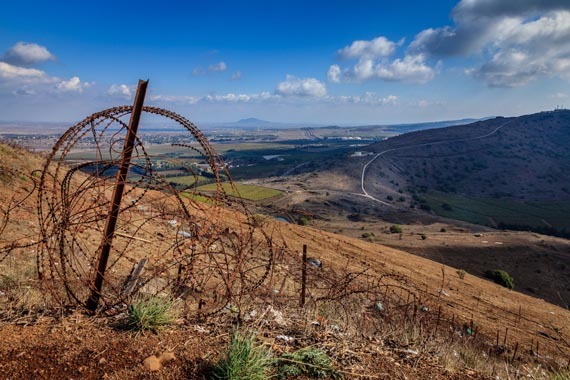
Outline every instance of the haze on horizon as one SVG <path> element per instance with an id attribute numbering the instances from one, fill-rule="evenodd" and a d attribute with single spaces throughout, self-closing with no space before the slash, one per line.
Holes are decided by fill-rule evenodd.
<path id="1" fill-rule="evenodd" d="M 221 122 L 253 117 L 270 121 L 327 124 L 386 124 L 527 114 L 570 104 L 570 3 L 566 0 L 516 0 L 368 1 L 303 2 L 298 0 L 279 3 L 261 1 L 200 3 L 106 1 L 95 3 L 61 4 L 37 1 L 6 3 L 0 16 L 0 119 L 26 121 L 73 121 L 110 106 L 132 103 L 136 80 L 150 78 L 150 90 L 146 104 L 168 108 L 198 122 Z"/>

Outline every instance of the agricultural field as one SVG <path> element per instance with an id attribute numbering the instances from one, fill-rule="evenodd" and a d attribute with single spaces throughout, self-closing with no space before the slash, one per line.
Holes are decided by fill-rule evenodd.
<path id="1" fill-rule="evenodd" d="M 223 183 L 222 185 L 224 190 L 228 195 L 248 200 L 254 201 L 258 201 L 267 199 L 275 197 L 281 194 L 281 191 L 265 187 L 236 183 L 235 183 L 233 187 L 230 183 Z M 197 190 L 207 192 L 211 192 L 216 190 L 216 183 L 210 184 L 198 187 Z"/>
<path id="2" fill-rule="evenodd" d="M 182 186 L 187 187 L 197 184 L 204 183 L 209 181 L 212 180 L 208 178 L 203 176 L 196 175 L 189 175 L 185 176 L 181 176 L 167 177 L 166 180 L 170 183 L 174 183 L 174 184 Z"/>

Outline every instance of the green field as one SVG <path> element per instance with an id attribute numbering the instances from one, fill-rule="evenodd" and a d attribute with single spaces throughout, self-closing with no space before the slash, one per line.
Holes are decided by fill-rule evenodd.
<path id="1" fill-rule="evenodd" d="M 203 183 L 211 180 L 207 178 L 202 176 L 186 175 L 188 176 L 184 176 L 168 177 L 164 179 L 168 182 L 173 183 L 179 185 L 188 187 L 193 185 L 197 183 Z"/>
<path id="2" fill-rule="evenodd" d="M 222 185 L 226 194 L 248 200 L 255 201 L 263 200 L 277 196 L 281 194 L 281 191 L 269 188 L 258 186 L 235 183 L 234 188 L 228 183 L 223 183 Z M 216 190 L 216 183 L 210 184 L 198 187 L 197 190 L 207 192 L 211 192 Z"/>
<path id="3" fill-rule="evenodd" d="M 570 230 L 570 201 L 550 202 L 541 201 L 523 202 L 518 202 L 510 200 L 494 199 L 475 199 L 449 194 L 430 193 L 421 196 L 436 213 L 441 216 L 484 225 L 495 226 L 501 223 L 512 225 L 523 225 L 542 228 L 551 226 L 558 229 Z M 444 203 L 451 206 L 451 210 L 443 207 Z"/>

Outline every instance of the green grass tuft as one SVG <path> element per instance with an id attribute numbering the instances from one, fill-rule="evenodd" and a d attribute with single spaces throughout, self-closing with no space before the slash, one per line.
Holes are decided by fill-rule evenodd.
<path id="1" fill-rule="evenodd" d="M 306 347 L 291 353 L 286 353 L 278 360 L 279 368 L 278 375 L 280 379 L 287 379 L 293 377 L 306 376 L 316 378 L 323 378 L 342 379 L 343 375 L 332 367 L 330 358 L 321 350 L 314 347 Z"/>
<path id="2" fill-rule="evenodd" d="M 257 343 L 254 335 L 242 335 L 236 330 L 233 335 L 226 355 L 219 360 L 213 367 L 209 377 L 210 379 L 221 380 L 264 380 L 270 378 L 271 367 L 274 361 L 269 350 L 263 346 Z"/>
<path id="3" fill-rule="evenodd" d="M 128 309 L 127 316 L 128 318 L 127 323 L 129 328 L 138 331 L 148 331 L 157 332 L 162 328 L 175 322 L 178 316 L 177 309 L 178 304 L 177 301 L 167 297 L 153 296 L 155 297 L 142 297 L 133 302 Z"/>

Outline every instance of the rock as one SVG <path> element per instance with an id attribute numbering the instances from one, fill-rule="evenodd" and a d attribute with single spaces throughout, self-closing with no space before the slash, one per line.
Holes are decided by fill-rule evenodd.
<path id="1" fill-rule="evenodd" d="M 185 238 L 191 238 L 192 236 L 189 232 L 185 231 L 178 231 L 178 235 L 179 235 Z"/>
<path id="2" fill-rule="evenodd" d="M 160 361 L 155 355 L 152 355 L 143 360 L 143 364 L 146 369 L 152 372 L 161 370 L 162 369 L 162 365 Z"/>
<path id="3" fill-rule="evenodd" d="M 158 359 L 162 365 L 163 365 L 175 359 L 176 358 L 173 352 L 167 352 L 164 352 L 158 356 Z"/>
<path id="4" fill-rule="evenodd" d="M 430 309 L 426 306 L 421 306 L 420 309 L 422 312 L 428 312 L 429 310 Z"/>
<path id="5" fill-rule="evenodd" d="M 166 351 L 162 353 L 158 356 L 152 355 L 143 360 L 143 364 L 146 369 L 152 372 L 159 371 L 163 368 L 163 365 L 175 359 L 175 356 L 173 352 Z"/>
<path id="6" fill-rule="evenodd" d="M 377 301 L 374 305 L 374 309 L 379 312 L 383 312 L 384 310 L 383 304 L 379 301 Z"/>
<path id="7" fill-rule="evenodd" d="M 106 359 L 102 357 L 99 361 L 98 363 L 101 365 L 105 364 L 106 362 L 107 364 L 107 360 Z"/>
<path id="8" fill-rule="evenodd" d="M 307 263 L 317 268 L 322 268 L 322 262 L 320 260 L 311 257 L 307 259 Z"/>
<path id="9" fill-rule="evenodd" d="M 276 338 L 276 340 L 281 340 L 285 342 L 286 343 L 292 342 L 296 339 L 293 337 L 292 337 L 284 335 L 277 335 Z"/>

